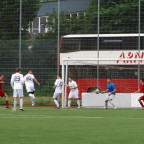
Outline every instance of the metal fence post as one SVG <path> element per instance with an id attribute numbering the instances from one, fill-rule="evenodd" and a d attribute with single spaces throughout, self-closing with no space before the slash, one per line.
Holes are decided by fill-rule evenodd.
<path id="1" fill-rule="evenodd" d="M 21 67 L 21 37 L 22 23 L 22 0 L 20 0 L 20 15 L 19 28 L 19 67 Z"/>

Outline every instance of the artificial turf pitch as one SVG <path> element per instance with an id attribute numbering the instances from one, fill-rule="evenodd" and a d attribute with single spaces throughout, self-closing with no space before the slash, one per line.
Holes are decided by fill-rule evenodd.
<path id="1" fill-rule="evenodd" d="M 5 109 L 4 107 L 0 107 L 0 144 L 144 144 L 144 111 L 139 109 L 119 109 L 115 110 L 111 109 L 107 110 L 101 109 L 87 109 L 83 108 L 79 109 L 75 108 L 67 109 L 58 109 L 43 107 L 26 107 L 24 111 L 19 111 L 13 112 L 9 109 Z"/>

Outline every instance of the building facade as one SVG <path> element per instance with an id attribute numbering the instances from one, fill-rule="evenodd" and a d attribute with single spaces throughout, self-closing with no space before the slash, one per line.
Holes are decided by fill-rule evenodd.
<path id="1" fill-rule="evenodd" d="M 54 2 L 41 2 L 39 11 L 37 16 L 35 20 L 32 22 L 30 30 L 31 33 L 36 33 L 34 34 L 42 33 L 46 33 L 48 32 L 48 28 L 46 28 L 45 29 L 44 24 L 48 22 L 49 15 L 53 13 L 53 12 L 58 10 L 58 2 L 56 1 L 52 1 Z M 67 12 L 68 16 L 68 18 L 72 18 L 72 16 L 76 16 L 78 17 L 80 13 L 85 13 L 85 11 L 88 7 L 90 2 L 90 0 L 60 0 L 60 12 L 62 11 Z"/>

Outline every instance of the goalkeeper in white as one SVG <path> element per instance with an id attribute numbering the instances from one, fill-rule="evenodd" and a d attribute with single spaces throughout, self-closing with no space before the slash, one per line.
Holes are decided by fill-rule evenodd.
<path id="1" fill-rule="evenodd" d="M 52 88 L 55 88 L 55 91 L 53 95 L 54 103 L 56 104 L 56 108 L 59 109 L 60 108 L 59 103 L 59 101 L 58 101 L 62 92 L 63 81 L 62 80 L 60 75 L 57 75 L 57 78 L 54 84 L 54 87 Z"/>
<path id="2" fill-rule="evenodd" d="M 26 74 L 24 77 L 24 81 L 26 88 L 26 90 L 28 94 L 32 101 L 32 106 L 36 105 L 35 104 L 35 98 L 34 91 L 35 93 L 34 83 L 33 81 L 35 81 L 39 87 L 40 85 L 40 84 L 37 80 L 32 73 L 32 70 L 28 70 L 27 76 Z"/>

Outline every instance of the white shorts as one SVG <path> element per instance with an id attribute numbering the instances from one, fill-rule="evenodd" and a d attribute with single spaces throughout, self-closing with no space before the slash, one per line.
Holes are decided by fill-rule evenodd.
<path id="1" fill-rule="evenodd" d="M 109 95 L 106 96 L 106 100 L 110 100 L 109 99 L 113 100 L 115 97 L 114 93 L 113 95 L 112 93 L 109 97 Z M 109 93 L 108 92 L 108 94 L 109 94 Z"/>
<path id="2" fill-rule="evenodd" d="M 78 97 L 78 92 L 71 93 L 70 91 L 68 98 L 72 99 L 70 98 L 72 98 L 76 99 L 80 97 Z"/>
<path id="3" fill-rule="evenodd" d="M 23 97 L 24 96 L 23 93 L 23 89 L 14 89 L 13 92 L 13 97 Z"/>
<path id="4" fill-rule="evenodd" d="M 27 93 L 32 92 L 34 92 L 35 91 L 34 86 L 26 86 L 26 89 Z"/>
<path id="5" fill-rule="evenodd" d="M 54 93 L 53 95 L 53 99 L 54 97 L 55 99 L 60 97 L 61 93 Z"/>

